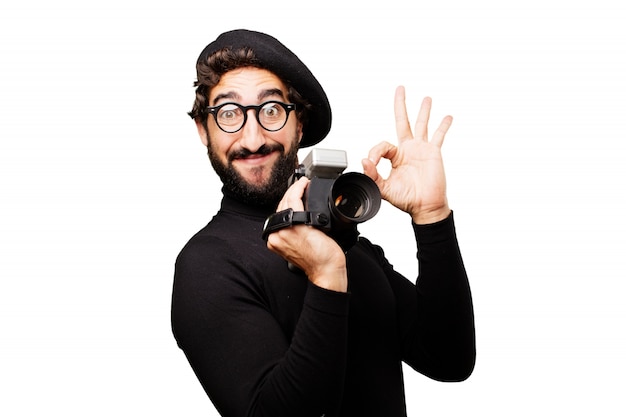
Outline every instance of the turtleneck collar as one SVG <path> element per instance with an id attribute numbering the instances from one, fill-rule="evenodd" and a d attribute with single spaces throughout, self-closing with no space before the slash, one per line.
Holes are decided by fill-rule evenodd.
<path id="1" fill-rule="evenodd" d="M 221 211 L 228 212 L 233 212 L 250 217 L 256 217 L 264 220 L 271 214 L 275 212 L 278 201 L 274 204 L 265 206 L 251 205 L 242 201 L 233 193 L 223 187 L 222 189 L 223 197 L 221 204 Z"/>

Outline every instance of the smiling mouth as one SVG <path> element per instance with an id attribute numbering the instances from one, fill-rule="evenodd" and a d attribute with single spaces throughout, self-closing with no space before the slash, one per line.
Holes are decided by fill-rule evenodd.
<path id="1" fill-rule="evenodd" d="M 281 145 L 277 144 L 273 146 L 264 145 L 255 152 L 252 152 L 246 149 L 242 149 L 237 151 L 232 152 L 229 156 L 229 162 L 238 161 L 244 161 L 257 162 L 265 159 L 269 156 L 276 152 L 282 153 L 284 149 Z"/>
<path id="2" fill-rule="evenodd" d="M 239 160 L 253 160 L 262 159 L 272 154 L 270 153 L 268 154 L 253 154 L 246 157 L 236 158 Z"/>
<path id="3" fill-rule="evenodd" d="M 244 157 L 237 158 L 231 162 L 237 164 L 241 164 L 241 166 L 248 166 L 261 168 L 269 162 L 275 160 L 274 156 L 276 152 L 266 154 L 254 154 Z"/>

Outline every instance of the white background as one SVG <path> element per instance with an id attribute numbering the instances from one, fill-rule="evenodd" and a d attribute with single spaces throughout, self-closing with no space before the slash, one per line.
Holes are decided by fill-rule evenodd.
<path id="1" fill-rule="evenodd" d="M 121 1 L 95 2 L 27 0 L 0 5 L 0 414 L 8 416 L 216 415 L 170 332 L 169 314 L 173 267 L 176 255 L 188 238 L 208 221 L 219 205 L 220 187 L 187 113 L 193 101 L 194 63 L 201 49 L 223 31 L 238 28 L 260 29 L 277 37 L 298 54 L 325 87 L 333 108 L 333 128 L 323 146 L 348 150 L 350 170 L 361 171 L 359 161 L 376 142 L 395 139 L 392 105 L 395 86 L 406 85 L 410 115 L 414 118 L 423 95 L 433 96 L 433 125 L 448 113 L 456 117 L 444 145 L 450 199 L 475 301 L 478 353 L 475 373 L 461 384 L 442 384 L 406 370 L 408 411 L 410 416 L 503 415 L 622 415 L 626 353 L 624 286 L 624 197 L 626 122 L 626 10 L 615 1 L 459 2 L 339 2 L 189 1 L 167 2 Z M 410 277 L 417 273 L 408 217 L 385 205 L 379 215 L 361 228 L 364 235 L 383 245 L 392 264 Z"/>

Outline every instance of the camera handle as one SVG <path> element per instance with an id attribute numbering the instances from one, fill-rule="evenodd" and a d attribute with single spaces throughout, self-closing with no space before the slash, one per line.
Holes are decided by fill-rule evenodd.
<path id="1" fill-rule="evenodd" d="M 297 212 L 290 208 L 273 214 L 268 217 L 265 221 L 262 234 L 262 238 L 266 240 L 270 234 L 284 228 L 300 224 L 312 226 L 324 230 L 330 225 L 330 220 L 326 214 L 306 211 L 299 211 Z"/>
<path id="2" fill-rule="evenodd" d="M 274 213 L 267 218 L 263 228 L 262 237 L 265 241 L 270 234 L 284 228 L 300 224 L 308 225 L 323 229 L 328 228 L 330 221 L 325 213 L 316 213 L 305 211 L 301 211 L 297 212 L 290 208 L 288 209 Z M 288 262 L 288 269 L 294 273 L 303 274 L 303 271 L 292 263 Z"/>

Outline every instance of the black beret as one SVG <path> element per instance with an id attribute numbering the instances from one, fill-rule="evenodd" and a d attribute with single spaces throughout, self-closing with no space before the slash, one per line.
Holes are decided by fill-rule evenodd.
<path id="1" fill-rule="evenodd" d="M 275 38 L 260 32 L 241 29 L 223 33 L 214 41 L 205 47 L 198 58 L 198 62 L 203 62 L 210 55 L 226 47 L 236 48 L 247 47 L 252 49 L 262 66 L 275 74 L 285 82 L 293 86 L 311 105 L 307 125 L 303 127 L 303 136 L 300 144 L 300 148 L 311 146 L 316 144 L 326 137 L 330 130 L 332 120 L 330 104 L 323 88 L 305 64 L 290 50 Z"/>

